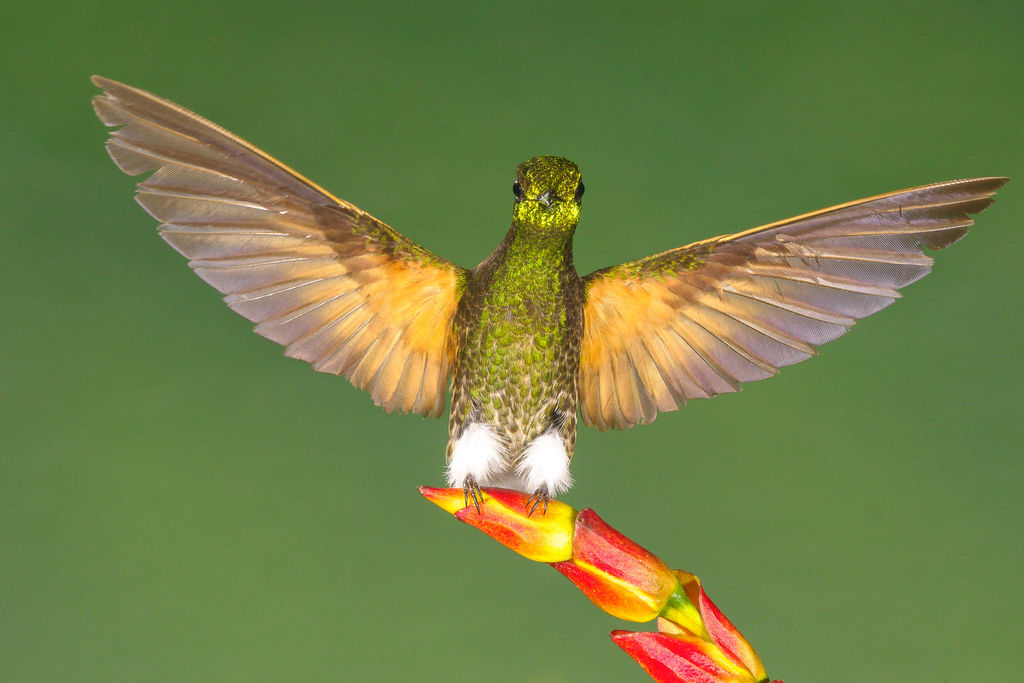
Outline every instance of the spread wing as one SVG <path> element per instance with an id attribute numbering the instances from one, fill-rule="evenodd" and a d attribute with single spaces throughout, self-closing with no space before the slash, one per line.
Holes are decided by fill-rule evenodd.
<path id="1" fill-rule="evenodd" d="M 582 419 L 591 426 L 621 429 L 654 420 L 658 412 L 676 410 L 684 401 L 738 390 L 741 383 L 770 377 L 780 368 L 816 355 L 815 347 L 843 335 L 857 320 L 884 308 L 900 296 L 898 290 L 929 273 L 933 261 L 922 248 L 943 249 L 964 236 L 973 222 L 967 215 L 980 212 L 992 202 L 991 196 L 1007 178 L 980 178 L 934 184 L 852 202 L 736 234 L 717 237 L 595 272 L 586 277 L 585 321 L 579 380 Z"/>
<path id="2" fill-rule="evenodd" d="M 143 91 L 96 76 L 92 81 L 106 92 L 93 98 L 96 113 L 107 126 L 121 126 L 111 134 L 106 146 L 117 166 L 130 175 L 156 171 L 137 187 L 137 201 L 161 223 L 160 235 L 187 258 L 196 274 L 224 294 L 228 306 L 255 323 L 256 332 L 287 347 L 286 355 L 310 362 L 316 370 L 345 376 L 386 409 L 438 416 L 444 410 L 447 381 L 455 352 L 451 326 L 464 270 L 432 254 L 367 213 L 329 193 L 233 134 L 170 102 Z"/>

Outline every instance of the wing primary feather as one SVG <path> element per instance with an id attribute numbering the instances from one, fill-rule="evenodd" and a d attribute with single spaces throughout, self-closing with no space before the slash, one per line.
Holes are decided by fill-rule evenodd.
<path id="1" fill-rule="evenodd" d="M 612 396 L 618 399 L 618 413 L 627 424 L 636 424 L 642 417 L 641 404 L 632 366 L 626 353 L 620 353 L 613 356 L 613 366 L 614 380 Z"/>
<path id="2" fill-rule="evenodd" d="M 653 361 L 654 366 L 671 395 L 675 406 L 683 405 L 691 393 L 687 392 L 684 386 L 684 382 L 688 382 L 690 386 L 696 386 L 695 382 L 678 363 L 671 360 L 668 355 L 669 351 L 661 337 L 657 332 L 650 332 L 642 339 L 643 347 Z M 665 410 L 676 410 L 674 406 Z"/>
<path id="3" fill-rule="evenodd" d="M 744 330 L 754 330 L 750 326 L 729 314 L 700 302 L 700 315 L 691 318 L 695 324 L 701 327 L 712 337 L 718 340 L 736 354 L 765 373 L 754 379 L 760 379 L 777 373 L 777 367 L 767 362 L 751 351 L 736 338 L 738 324 L 741 328 L 740 333 Z M 753 380 L 739 378 L 744 382 Z M 733 330 L 726 330 L 727 325 Z"/>
<path id="4" fill-rule="evenodd" d="M 762 362 L 752 357 L 727 334 L 713 329 L 712 321 L 708 319 L 707 311 L 711 310 L 699 306 L 687 319 L 702 340 L 701 345 L 714 360 L 716 366 L 740 383 L 762 379 L 776 373 L 774 368 L 764 367 Z"/>
<path id="5" fill-rule="evenodd" d="M 333 374 L 342 374 L 341 357 L 338 355 L 345 351 L 351 339 L 363 329 L 374 316 L 364 310 L 364 304 L 360 303 L 347 313 L 318 329 L 311 331 L 287 345 L 286 355 L 311 362 L 316 370 Z M 328 338 L 323 338 L 329 334 Z"/>
<path id="6" fill-rule="evenodd" d="M 352 369 L 360 359 L 362 354 L 366 351 L 373 337 L 365 335 L 365 329 L 371 321 L 367 319 L 358 326 L 357 332 L 353 334 L 347 342 L 341 344 L 337 344 L 330 350 L 320 353 L 318 348 L 316 356 L 324 360 L 312 361 L 317 371 L 326 372 L 338 375 L 343 375 L 351 380 Z"/>
<path id="7" fill-rule="evenodd" d="M 653 394 L 653 390 L 649 389 L 647 384 L 641 378 L 640 370 L 634 360 L 632 354 L 627 353 L 626 355 L 632 374 L 632 382 L 635 387 L 639 401 L 639 408 L 643 424 L 648 424 L 656 418 L 658 410 L 656 400 Z"/>
<path id="8" fill-rule="evenodd" d="M 667 367 L 673 367 L 677 369 L 675 376 L 680 391 L 688 398 L 710 398 L 718 393 L 713 387 L 721 378 L 712 381 L 711 377 L 714 373 L 693 349 L 688 342 L 668 325 L 662 329 L 653 331 L 657 338 L 672 360 L 672 365 Z M 688 382 L 690 387 L 683 387 L 684 382 Z"/>
<path id="9" fill-rule="evenodd" d="M 762 358 L 763 362 L 774 368 L 782 367 L 817 354 L 814 347 L 773 328 L 768 324 L 763 324 L 749 317 L 741 315 L 731 310 L 726 310 L 726 306 L 719 307 L 712 307 L 713 302 L 704 302 L 704 306 L 720 315 L 727 317 L 754 334 L 755 343 L 763 345 L 767 342 L 771 342 L 774 346 L 769 347 L 772 353 L 777 354 L 772 358 Z"/>
<path id="10" fill-rule="evenodd" d="M 282 312 L 277 316 L 266 318 L 255 328 L 256 332 L 262 335 L 274 328 L 284 326 L 301 318 L 315 318 L 317 313 L 326 307 L 335 305 L 349 298 L 354 300 L 349 303 L 354 304 L 358 302 L 358 296 L 353 290 L 339 293 L 331 293 L 320 299 L 314 299 L 297 308 Z M 327 319 L 343 320 L 345 315 L 356 309 L 356 305 L 340 307 L 345 311 L 340 317 Z M 291 343 L 306 335 L 303 334 L 282 343 Z"/>
<path id="11" fill-rule="evenodd" d="M 411 410 L 421 387 L 421 373 L 419 380 L 415 379 L 415 374 L 418 367 L 422 373 L 422 362 L 414 352 L 408 352 L 404 358 L 399 376 L 393 382 L 394 389 L 386 403 L 382 406 L 386 412 L 407 412 Z"/>
<path id="12" fill-rule="evenodd" d="M 693 352 L 685 357 L 694 361 L 687 365 L 692 374 L 711 395 L 733 392 L 739 390 L 739 381 L 719 366 L 698 340 L 692 338 L 692 330 L 686 329 L 686 319 L 679 318 L 671 321 L 669 327 L 676 337 Z"/>
<path id="13" fill-rule="evenodd" d="M 393 349 L 396 335 L 381 332 L 372 336 L 368 344 L 350 369 L 349 379 L 356 385 L 369 391 L 375 403 L 380 403 L 380 396 L 373 382 L 381 367 L 385 364 Z"/>
<path id="14" fill-rule="evenodd" d="M 639 334 L 627 350 L 632 365 L 637 375 L 637 386 L 645 392 L 650 399 L 650 404 L 645 404 L 645 419 L 646 423 L 652 422 L 658 411 L 668 411 L 675 410 L 678 402 L 656 362 L 648 347 L 647 340 Z"/>

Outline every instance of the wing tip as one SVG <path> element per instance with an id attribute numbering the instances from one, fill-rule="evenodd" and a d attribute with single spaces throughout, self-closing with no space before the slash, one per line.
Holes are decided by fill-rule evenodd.
<path id="1" fill-rule="evenodd" d="M 135 89 L 130 86 L 120 82 L 97 75 L 92 75 L 89 80 L 93 85 L 104 91 L 93 97 L 94 108 L 97 101 L 110 101 L 118 99 L 118 91 L 130 91 Z"/>
<path id="2" fill-rule="evenodd" d="M 1007 176 L 987 176 L 967 180 L 968 183 L 977 183 L 981 192 L 993 193 L 1007 184 L 1011 179 Z"/>

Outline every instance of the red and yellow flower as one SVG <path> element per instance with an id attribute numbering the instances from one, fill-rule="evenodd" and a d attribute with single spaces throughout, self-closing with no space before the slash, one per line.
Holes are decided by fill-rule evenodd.
<path id="1" fill-rule="evenodd" d="M 462 521 L 477 528 L 528 559 L 548 563 L 575 584 L 597 607 L 621 619 L 640 622 L 658 619 L 658 632 L 613 631 L 611 638 L 656 680 L 698 683 L 756 683 L 769 680 L 754 649 L 706 595 L 696 575 L 669 569 L 660 559 L 611 527 L 589 508 L 578 511 L 561 502 L 550 500 L 545 514 L 532 514 L 530 495 L 503 489 L 484 489 L 481 507 L 467 505 L 462 490 L 421 487 L 421 494 Z"/>

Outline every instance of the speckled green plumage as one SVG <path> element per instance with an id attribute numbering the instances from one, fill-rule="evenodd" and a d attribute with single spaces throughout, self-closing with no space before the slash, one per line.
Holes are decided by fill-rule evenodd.
<path id="1" fill-rule="evenodd" d="M 573 163 L 557 157 L 539 157 L 519 166 L 516 186 L 521 189 L 510 230 L 495 251 L 468 275 L 454 321 L 458 352 L 454 373 L 450 430 L 454 438 L 469 420 L 496 426 L 512 463 L 527 443 L 554 426 L 563 439 L 570 457 L 575 439 L 577 412 L 577 381 L 583 321 L 583 284 L 573 265 L 572 238 L 579 216 L 579 170 Z"/>
<path id="2" fill-rule="evenodd" d="M 671 277 L 685 271 L 696 270 L 706 263 L 706 257 L 713 253 L 717 240 L 709 240 L 705 243 L 673 249 L 637 260 L 601 269 L 587 276 L 587 281 L 592 281 L 600 277 L 607 277 L 627 279 L 636 279 L 650 277 Z"/>

